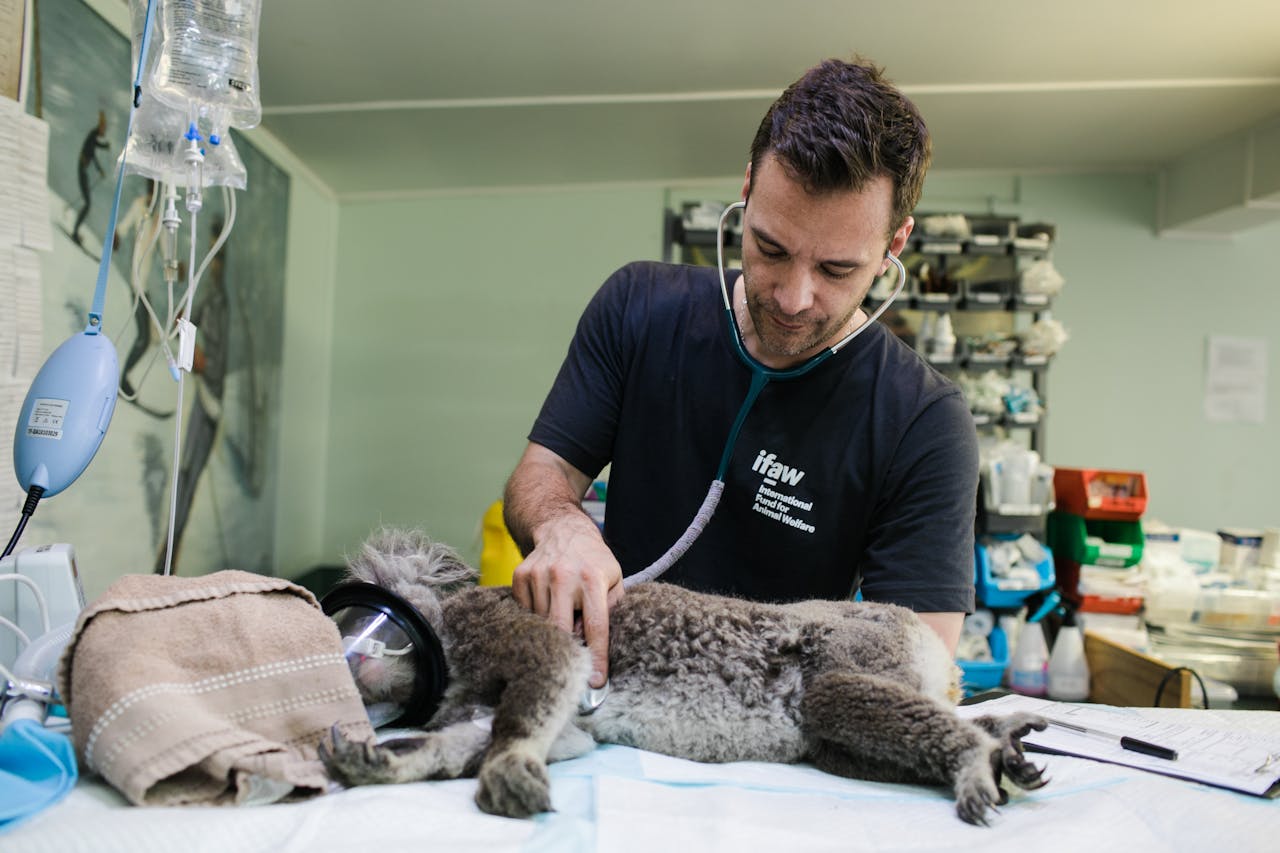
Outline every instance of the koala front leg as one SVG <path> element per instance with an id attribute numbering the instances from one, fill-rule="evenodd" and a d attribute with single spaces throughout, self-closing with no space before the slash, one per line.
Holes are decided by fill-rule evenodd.
<path id="1" fill-rule="evenodd" d="M 489 743 L 489 732 L 470 722 L 459 722 L 437 731 L 378 743 L 374 741 L 364 742 L 349 740 L 336 727 L 331 731 L 330 742 L 319 744 L 319 756 L 332 776 L 348 786 L 410 782 L 431 779 L 447 779 L 473 775 L 480 757 Z"/>
<path id="2" fill-rule="evenodd" d="M 816 745 L 811 757 L 817 767 L 836 774 L 879 781 L 944 784 L 954 789 L 957 814 L 966 822 L 985 825 L 987 810 L 1003 799 L 998 785 L 1001 762 L 1001 744 L 983 729 L 957 717 L 952 710 L 889 678 L 834 671 L 816 677 L 806 684 L 802 710 L 804 731 Z"/>

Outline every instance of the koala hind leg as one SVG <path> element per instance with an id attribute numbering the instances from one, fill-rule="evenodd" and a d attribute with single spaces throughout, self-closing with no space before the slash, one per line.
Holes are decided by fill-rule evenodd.
<path id="1" fill-rule="evenodd" d="M 956 716 L 952 710 L 886 677 L 834 671 L 816 677 L 807 683 L 801 709 L 805 733 L 815 745 L 810 757 L 819 768 L 842 775 L 873 780 L 947 785 L 955 792 L 957 816 L 970 824 L 986 824 L 987 810 L 1003 800 L 998 784 L 1001 765 L 1001 744 L 989 732 Z"/>

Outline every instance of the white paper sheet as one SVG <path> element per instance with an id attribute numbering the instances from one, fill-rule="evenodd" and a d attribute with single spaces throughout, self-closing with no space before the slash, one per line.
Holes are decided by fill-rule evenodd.
<path id="1" fill-rule="evenodd" d="M 1058 702 L 1011 695 L 959 709 L 962 716 L 973 716 L 986 713 L 998 715 L 1022 711 L 1038 714 L 1050 720 L 1082 727 L 1096 734 L 1081 734 L 1055 725 L 1022 738 L 1025 744 L 1037 747 L 1224 787 L 1257 795 L 1265 794 L 1280 778 L 1280 735 L 1185 724 L 1146 716 L 1137 709 Z M 1175 750 L 1178 758 L 1172 760 L 1146 755 L 1121 746 L 1122 735 Z"/>
<path id="2" fill-rule="evenodd" d="M 1220 422 L 1263 423 L 1266 417 L 1267 343 L 1265 339 L 1221 336 L 1209 336 L 1207 344 L 1204 407 L 1206 417 L 1211 421 Z"/>

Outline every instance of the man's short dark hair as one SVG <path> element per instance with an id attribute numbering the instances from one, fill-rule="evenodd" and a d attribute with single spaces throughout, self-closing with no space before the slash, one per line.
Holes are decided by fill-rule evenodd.
<path id="1" fill-rule="evenodd" d="M 931 138 L 917 107 L 884 77 L 882 69 L 860 59 L 853 62 L 829 59 L 809 70 L 773 103 L 760 124 L 751 147 L 752 183 L 764 157 L 771 153 L 811 193 L 861 189 L 878 176 L 890 177 L 893 185 L 892 231 L 896 229 L 917 205 L 931 158 Z"/>

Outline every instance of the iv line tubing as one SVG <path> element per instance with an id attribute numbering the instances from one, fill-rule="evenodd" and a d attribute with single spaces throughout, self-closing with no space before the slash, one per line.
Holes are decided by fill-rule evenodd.
<path id="1" fill-rule="evenodd" d="M 907 277 L 904 265 L 890 252 L 885 257 L 897 267 L 898 282 L 893 292 L 866 320 L 835 344 L 796 367 L 781 370 L 768 367 L 750 355 L 746 348 L 734 314 L 725 275 L 724 256 L 724 233 L 726 220 L 732 212 L 746 207 L 746 201 L 728 205 L 720 218 L 717 231 L 717 264 L 722 295 L 736 353 L 751 374 L 750 386 L 727 437 L 717 473 L 703 502 L 685 533 L 660 557 L 644 569 L 623 579 L 624 589 L 658 578 L 680 559 L 701 533 L 714 513 L 724 489 L 727 470 L 742 427 L 757 398 L 770 380 L 785 381 L 803 376 L 836 353 L 879 318 L 906 286 Z"/>
<path id="2" fill-rule="evenodd" d="M 181 443 L 183 422 L 184 382 L 186 371 L 179 366 L 177 372 L 178 387 L 175 424 L 173 462 L 171 477 L 169 519 L 164 570 L 164 575 L 169 576 L 172 571 L 172 557 L 174 544 L 177 500 L 180 475 Z M 194 269 L 195 265 L 198 215 L 196 211 L 191 211 L 190 223 L 189 260 L 188 270 Z M 194 289 L 196 282 L 193 281 L 190 289 Z M 227 233 L 224 227 L 223 237 Z M 182 319 L 188 319 L 184 313 Z"/>
<path id="3" fill-rule="evenodd" d="M 85 333 L 97 335 L 100 330 L 102 313 L 104 309 L 113 242 L 125 174 L 126 156 L 121 154 L 113 202 L 105 235 L 96 286 Z M 139 47 L 139 55 L 125 137 L 126 142 L 131 135 L 132 126 L 141 96 L 141 83 L 144 72 L 155 2 L 148 0 L 143 32 Z"/>

